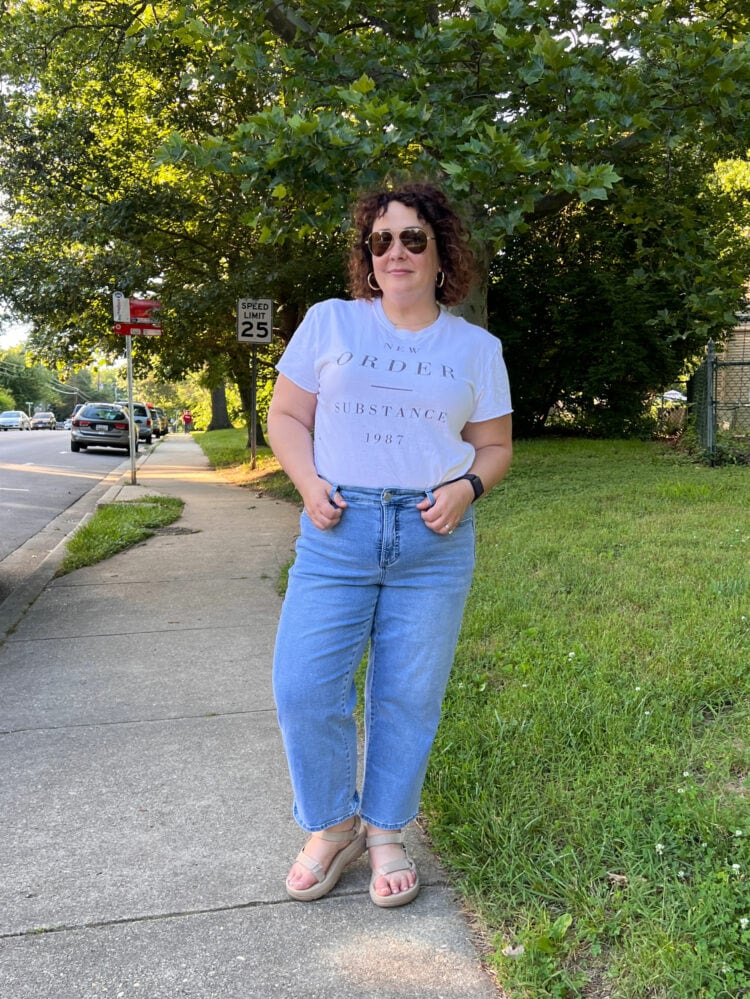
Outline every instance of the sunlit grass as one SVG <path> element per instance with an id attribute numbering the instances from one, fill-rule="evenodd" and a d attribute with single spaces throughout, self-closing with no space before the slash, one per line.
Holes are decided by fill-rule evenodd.
<path id="1" fill-rule="evenodd" d="M 709 469 L 682 461 L 656 444 L 557 441 L 521 444 L 509 480 L 478 508 L 477 571 L 424 796 L 424 808 L 433 842 L 495 937 L 493 964 L 512 997 L 595 995 L 625 997 L 739 996 L 750 984 L 748 773 L 750 769 L 750 475 L 739 468 Z"/>
<path id="2" fill-rule="evenodd" d="M 257 447 L 256 452 L 256 469 L 251 468 L 252 454 L 247 445 L 247 430 L 232 429 L 206 432 L 195 438 L 203 450 L 212 466 L 224 480 L 239 485 L 248 486 L 280 499 L 301 502 L 300 497 L 288 478 L 281 470 L 269 447 Z"/>
<path id="3" fill-rule="evenodd" d="M 156 529 L 169 525 L 180 517 L 184 504 L 180 499 L 155 495 L 132 501 L 120 501 L 99 506 L 89 521 L 74 534 L 67 544 L 67 552 L 58 571 L 58 576 L 82 567 L 95 564 L 153 535 Z"/>

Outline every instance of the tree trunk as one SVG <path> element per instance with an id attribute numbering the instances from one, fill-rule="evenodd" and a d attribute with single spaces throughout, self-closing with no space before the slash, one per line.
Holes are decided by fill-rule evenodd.
<path id="1" fill-rule="evenodd" d="M 489 251 L 488 245 L 483 245 L 475 249 L 475 254 L 477 269 L 477 281 L 464 301 L 450 311 L 472 323 L 486 329 L 488 324 L 488 307 Z"/>
<path id="2" fill-rule="evenodd" d="M 207 431 L 226 429 L 232 429 L 233 427 L 228 415 L 226 393 L 226 387 L 224 383 L 211 389 L 211 419 Z"/>
<path id="3" fill-rule="evenodd" d="M 256 421 L 256 446 L 267 446 L 262 427 L 257 417 L 257 404 L 253 415 L 253 402 L 251 360 L 248 349 L 244 347 L 245 354 L 232 358 L 232 373 L 239 392 L 248 435 L 247 440 L 247 447 L 252 447 L 252 421 L 254 416 Z"/>

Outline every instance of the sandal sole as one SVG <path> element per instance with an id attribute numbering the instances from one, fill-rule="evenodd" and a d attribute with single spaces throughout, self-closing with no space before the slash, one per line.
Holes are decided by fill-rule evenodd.
<path id="1" fill-rule="evenodd" d="M 327 895 L 336 885 L 346 867 L 365 852 L 365 834 L 363 829 L 359 836 L 349 845 L 334 856 L 323 880 L 305 889 L 293 889 L 287 882 L 286 891 L 290 897 L 298 901 L 314 901 Z"/>
<path id="2" fill-rule="evenodd" d="M 406 905 L 415 899 L 419 893 L 421 886 L 419 878 L 411 888 L 404 892 L 383 896 L 377 894 L 374 889 L 374 885 L 375 877 L 371 881 L 369 894 L 372 901 L 375 905 L 381 908 L 392 908 Z"/>

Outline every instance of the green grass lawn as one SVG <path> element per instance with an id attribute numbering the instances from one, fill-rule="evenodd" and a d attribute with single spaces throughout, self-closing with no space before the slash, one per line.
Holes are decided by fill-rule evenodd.
<path id="1" fill-rule="evenodd" d="M 67 543 L 67 550 L 57 574 L 63 575 L 81 567 L 95 564 L 153 535 L 156 529 L 169 525 L 180 517 L 184 504 L 180 499 L 155 495 L 132 501 L 119 501 L 99 506 L 91 518 Z"/>
<path id="2" fill-rule="evenodd" d="M 251 469 L 251 452 L 247 445 L 247 431 L 234 429 L 207 432 L 193 437 L 202 448 L 212 466 L 220 472 L 224 478 L 239 485 L 257 486 L 277 498 L 295 501 L 301 501 L 298 493 L 287 477 L 282 471 L 268 447 L 258 447 L 256 457 L 256 469 Z"/>
<path id="3" fill-rule="evenodd" d="M 423 798 L 425 826 L 456 886 L 485 929 L 490 963 L 510 999 L 551 996 L 632 999 L 736 999 L 750 992 L 750 468 L 734 466 L 707 469 L 656 443 L 553 440 L 517 443 L 514 465 L 505 483 L 477 505 L 477 569 Z M 268 456 L 251 483 L 272 493 L 280 474 Z"/>

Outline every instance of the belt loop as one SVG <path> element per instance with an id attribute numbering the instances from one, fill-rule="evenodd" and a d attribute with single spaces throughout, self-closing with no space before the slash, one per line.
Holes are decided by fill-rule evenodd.
<path id="1" fill-rule="evenodd" d="M 339 488 L 338 484 L 333 484 L 329 493 L 329 501 L 331 505 L 335 505 L 334 502 L 334 497 Z"/>
<path id="2" fill-rule="evenodd" d="M 435 505 L 435 498 L 433 493 L 431 489 L 425 489 L 425 495 L 429 502 L 431 507 Z"/>

